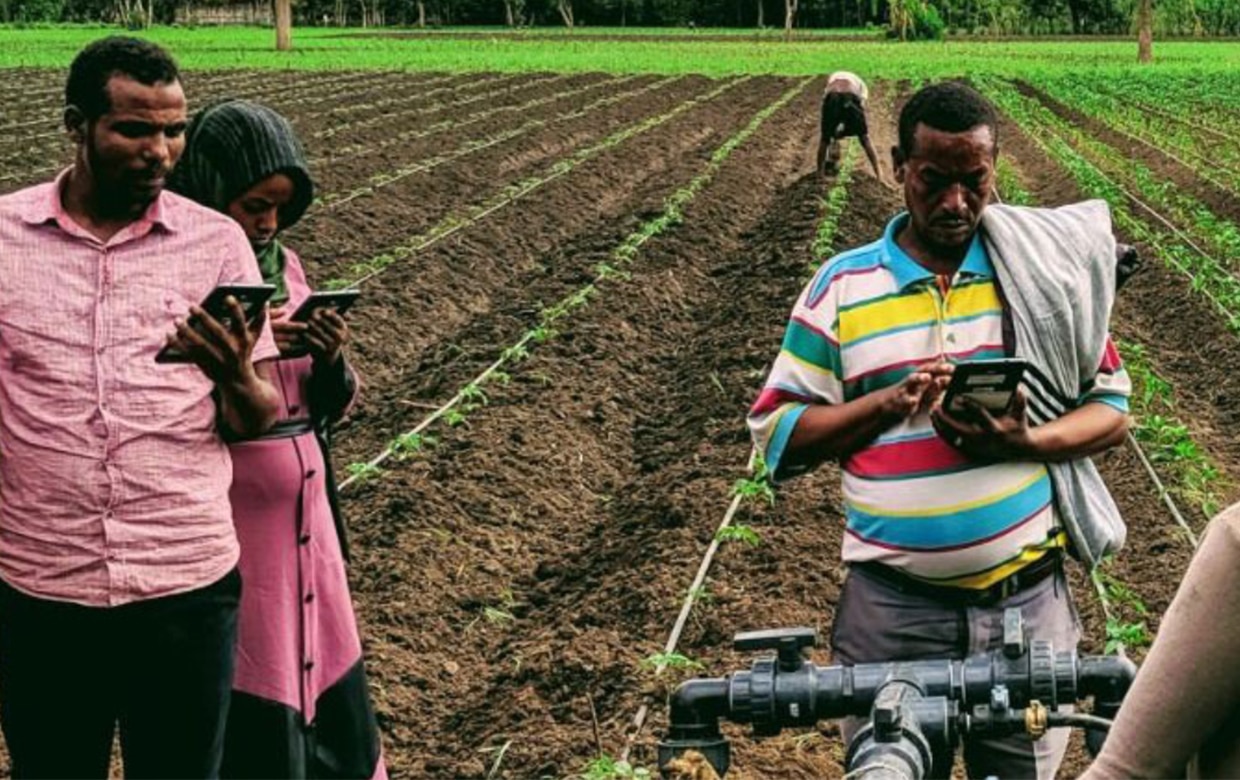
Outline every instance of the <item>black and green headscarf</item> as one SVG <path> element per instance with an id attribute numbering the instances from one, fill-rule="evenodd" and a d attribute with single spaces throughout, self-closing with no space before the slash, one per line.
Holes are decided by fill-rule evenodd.
<path id="1" fill-rule="evenodd" d="M 294 185 L 295 197 L 279 212 L 279 230 L 284 230 L 297 223 L 313 200 L 313 186 L 304 151 L 289 122 L 270 108 L 245 100 L 226 100 L 206 107 L 193 117 L 187 130 L 185 149 L 170 179 L 169 189 L 225 214 L 229 204 L 255 184 L 277 173 L 288 175 Z M 272 303 L 283 303 L 288 297 L 284 276 L 285 256 L 277 238 L 265 246 L 255 246 L 264 281 L 278 287 Z"/>

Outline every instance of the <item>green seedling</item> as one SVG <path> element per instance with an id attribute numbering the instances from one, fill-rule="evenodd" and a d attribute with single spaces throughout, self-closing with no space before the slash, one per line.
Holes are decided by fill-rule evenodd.
<path id="1" fill-rule="evenodd" d="M 357 462 L 346 465 L 346 472 L 357 481 L 362 482 L 377 478 L 382 475 L 382 470 L 379 466 L 369 463 Z"/>
<path id="2" fill-rule="evenodd" d="M 425 448 L 435 446 L 439 441 L 434 437 L 416 433 L 407 433 L 399 436 L 391 442 L 390 447 L 391 452 L 398 460 L 402 460 L 422 452 Z"/>
<path id="3" fill-rule="evenodd" d="M 1120 648 L 1135 649 L 1147 647 L 1151 644 L 1152 640 L 1145 623 L 1123 623 L 1113 618 L 1106 621 L 1106 640 L 1104 652 L 1108 654 L 1117 652 Z"/>
<path id="4" fill-rule="evenodd" d="M 716 541 L 722 544 L 729 542 L 740 542 L 755 547 L 761 545 L 761 537 L 751 526 L 740 524 L 742 525 L 732 525 L 719 529 L 715 536 Z"/>
<path id="5" fill-rule="evenodd" d="M 674 652 L 660 652 L 651 655 L 641 660 L 639 666 L 644 669 L 668 668 L 686 670 L 699 670 L 705 668 L 703 664 L 682 654 Z"/>
<path id="6" fill-rule="evenodd" d="M 653 776 L 648 769 L 632 766 L 628 761 L 618 761 L 607 754 L 603 754 L 590 762 L 579 776 L 581 780 L 650 780 Z"/>
<path id="7" fill-rule="evenodd" d="M 714 597 L 707 585 L 701 585 L 694 588 L 689 591 L 689 598 L 692 603 L 696 604 L 700 603 L 705 604 L 713 603 Z"/>

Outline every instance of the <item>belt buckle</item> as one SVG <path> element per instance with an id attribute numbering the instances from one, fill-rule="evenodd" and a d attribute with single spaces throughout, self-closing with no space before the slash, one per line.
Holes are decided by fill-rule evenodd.
<path id="1" fill-rule="evenodd" d="M 1017 593 L 1020 589 L 1021 572 L 1017 571 L 996 584 L 996 602 L 1002 602 Z"/>

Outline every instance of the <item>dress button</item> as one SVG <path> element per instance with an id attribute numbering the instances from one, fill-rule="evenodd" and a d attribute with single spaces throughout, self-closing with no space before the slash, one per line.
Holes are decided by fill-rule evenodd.
<path id="1" fill-rule="evenodd" d="M 307 660 L 304 665 L 304 668 L 307 672 L 313 669 L 314 665 L 314 661 L 310 660 Z"/>
<path id="2" fill-rule="evenodd" d="M 299 543 L 304 546 L 310 542 L 311 538 L 309 534 L 305 534 L 299 538 Z"/>
<path id="3" fill-rule="evenodd" d="M 294 414 L 298 413 L 300 409 L 300 405 L 291 405 L 288 410 L 290 414 Z"/>
<path id="4" fill-rule="evenodd" d="M 315 597 L 313 593 L 307 593 L 304 599 L 305 603 L 309 604 L 313 602 Z"/>
<path id="5" fill-rule="evenodd" d="M 317 471 L 314 469 L 309 469 L 305 475 L 305 479 L 308 480 L 312 479 L 316 475 Z"/>

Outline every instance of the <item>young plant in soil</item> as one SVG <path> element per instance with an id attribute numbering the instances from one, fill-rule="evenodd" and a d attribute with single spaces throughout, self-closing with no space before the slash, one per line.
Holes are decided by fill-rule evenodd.
<path id="1" fill-rule="evenodd" d="M 604 753 L 590 762 L 580 775 L 575 776 L 574 780 L 651 780 L 654 776 L 647 768 L 635 767 L 626 761 L 618 761 L 608 754 Z"/>
<path id="2" fill-rule="evenodd" d="M 662 234 L 675 225 L 674 216 L 682 213 L 684 207 L 694 199 L 715 176 L 735 150 L 753 135 L 768 118 L 789 102 L 807 86 L 811 79 L 805 79 L 755 115 L 745 127 L 722 144 L 712 155 L 703 171 L 665 200 L 663 212 L 642 224 L 621 243 L 608 260 L 606 274 L 616 279 L 617 270 L 632 262 L 641 246 L 647 241 Z M 548 341 L 558 336 L 557 323 L 589 303 L 599 292 L 600 278 L 592 281 L 554 304 L 540 309 L 538 322 L 512 345 L 503 351 L 499 360 L 463 388 L 451 401 L 414 429 L 417 434 L 436 419 L 441 419 L 450 427 L 461 426 L 466 420 L 467 415 L 488 400 L 481 387 L 511 361 L 526 358 L 532 345 Z M 394 454 L 390 446 L 375 459 L 375 463 L 382 462 Z M 719 93 L 735 82 L 730 82 L 712 93 Z M 343 490 L 352 481 L 347 481 L 340 486 Z"/>

